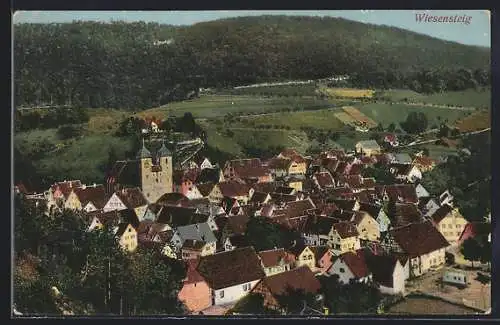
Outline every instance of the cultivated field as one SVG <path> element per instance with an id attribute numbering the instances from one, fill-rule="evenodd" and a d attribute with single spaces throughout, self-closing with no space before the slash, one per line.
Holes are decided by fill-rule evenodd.
<path id="1" fill-rule="evenodd" d="M 195 99 L 171 103 L 162 107 L 150 109 L 137 113 L 137 116 L 156 116 L 160 118 L 166 118 L 170 116 L 181 116 L 187 112 L 191 112 L 195 118 L 209 118 L 220 117 L 230 113 L 237 115 L 242 115 L 250 113 L 265 113 L 288 109 L 310 107 L 330 107 L 334 102 L 315 98 L 295 97 L 269 97 L 247 96 L 215 95 L 206 95 Z"/>
<path id="2" fill-rule="evenodd" d="M 397 102 L 406 100 L 410 102 L 430 104 L 441 105 L 447 105 L 463 107 L 486 108 L 491 108 L 491 89 L 488 88 L 478 90 L 470 89 L 462 91 L 449 91 L 441 93 L 430 94 L 428 95 L 415 92 L 411 90 L 401 89 L 382 91 L 382 96 L 387 97 L 393 102 Z"/>
<path id="3" fill-rule="evenodd" d="M 398 124 L 406 120 L 407 117 L 410 112 L 422 112 L 427 116 L 428 122 L 428 128 L 438 127 L 441 122 L 447 120 L 450 124 L 459 119 L 467 116 L 471 112 L 462 110 L 449 108 L 440 108 L 424 106 L 413 106 L 402 104 L 372 103 L 360 105 L 358 109 L 363 113 L 378 123 L 381 123 L 385 127 L 392 123 L 398 126 Z"/>
<path id="4" fill-rule="evenodd" d="M 491 127 L 491 116 L 490 111 L 483 110 L 475 112 L 468 116 L 464 118 L 457 121 L 455 125 L 460 132 L 471 132 L 485 129 Z"/>
<path id="5" fill-rule="evenodd" d="M 323 87 L 318 90 L 318 92 L 334 98 L 372 98 L 375 92 L 374 90 L 366 89 L 343 88 L 329 88 Z"/>
<path id="6" fill-rule="evenodd" d="M 325 110 L 305 111 L 272 114 L 268 115 L 258 116 L 242 117 L 255 125 L 272 125 L 289 127 L 292 129 L 299 129 L 302 127 L 308 127 L 318 129 L 324 129 L 328 130 L 333 129 L 333 130 L 342 128 L 343 125 L 335 115 L 337 110 L 323 109 Z"/>
<path id="7" fill-rule="evenodd" d="M 285 96 L 312 97 L 316 96 L 316 85 L 313 83 L 309 84 L 289 85 L 264 86 L 254 87 L 233 89 L 227 90 L 222 91 L 221 94 L 243 95 L 272 96 Z"/>
<path id="8" fill-rule="evenodd" d="M 350 115 L 356 121 L 362 125 L 366 126 L 368 128 L 373 128 L 377 126 L 378 124 L 377 122 L 368 117 L 364 114 L 354 107 L 343 107 L 343 111 Z"/>

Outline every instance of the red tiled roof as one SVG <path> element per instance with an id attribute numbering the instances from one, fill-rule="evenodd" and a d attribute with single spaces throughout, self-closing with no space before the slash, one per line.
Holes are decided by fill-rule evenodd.
<path id="1" fill-rule="evenodd" d="M 314 177 L 318 183 L 318 184 L 321 188 L 330 187 L 334 187 L 335 183 L 333 178 L 330 173 L 326 172 L 322 172 L 315 174 Z"/>
<path id="2" fill-rule="evenodd" d="M 346 265 L 351 271 L 356 278 L 364 278 L 370 274 L 365 258 L 363 250 L 359 250 L 355 252 L 357 253 L 351 252 L 347 252 L 340 255 L 339 257 Z"/>
<path id="3" fill-rule="evenodd" d="M 187 266 L 186 273 L 186 278 L 183 283 L 189 284 L 203 282 L 205 281 L 203 277 L 201 275 L 197 270 L 197 268 L 199 263 L 199 259 L 190 259 L 186 261 Z"/>
<path id="4" fill-rule="evenodd" d="M 196 270 L 202 275 L 213 290 L 221 289 L 261 279 L 265 277 L 265 273 L 262 269 L 259 258 L 253 247 L 237 248 L 231 251 L 218 253 L 202 257 Z"/>
<path id="5" fill-rule="evenodd" d="M 116 194 L 123 203 L 130 209 L 134 209 L 138 207 L 148 205 L 148 202 L 141 191 L 138 187 L 134 188 L 128 188 L 115 192 Z"/>
<path id="6" fill-rule="evenodd" d="M 287 293 L 287 289 L 298 290 L 302 290 L 306 293 L 311 293 L 313 294 L 318 293 L 321 287 L 319 280 L 315 276 L 313 272 L 306 265 L 298 268 L 267 277 L 262 280 L 264 286 L 268 288 L 272 295 L 275 297 L 283 295 Z"/>
<path id="7" fill-rule="evenodd" d="M 249 195 L 250 187 L 250 186 L 242 182 L 238 181 L 226 181 L 224 182 L 220 182 L 218 185 L 223 195 L 228 197 L 247 196 Z"/>
<path id="8" fill-rule="evenodd" d="M 426 156 L 419 156 L 414 159 L 413 164 L 417 166 L 427 167 L 431 167 L 436 164 L 436 161 Z"/>
<path id="9" fill-rule="evenodd" d="M 156 202 L 156 204 L 163 205 L 177 205 L 189 200 L 184 194 L 180 193 L 166 193 L 161 196 Z"/>
<path id="10" fill-rule="evenodd" d="M 284 249 L 282 248 L 278 248 L 280 249 L 274 249 L 270 250 L 262 251 L 258 253 L 260 259 L 264 267 L 269 267 L 278 266 L 280 262 L 282 260 L 287 263 L 288 262 L 288 257 Z"/>
<path id="11" fill-rule="evenodd" d="M 423 222 L 421 223 L 413 223 L 406 226 L 390 230 L 389 232 L 404 252 L 408 254 L 411 258 L 423 255 L 449 246 L 449 244 L 440 232 L 429 222 Z"/>
<path id="12" fill-rule="evenodd" d="M 291 149 L 289 148 L 284 150 L 279 154 L 284 157 L 290 158 L 294 156 L 300 155 L 295 149 Z"/>
<path id="13" fill-rule="evenodd" d="M 395 184 L 393 185 L 389 185 L 385 186 L 385 190 L 388 196 L 391 201 L 398 201 L 398 198 L 401 198 L 403 202 L 408 203 L 418 203 L 418 198 L 414 184 Z"/>
<path id="14" fill-rule="evenodd" d="M 354 224 L 350 222 L 346 222 L 343 221 L 333 224 L 333 227 L 337 232 L 341 238 L 345 238 L 352 237 L 360 235 L 359 234 Z"/>
<path id="15" fill-rule="evenodd" d="M 106 203 L 107 199 L 104 186 L 102 185 L 98 185 L 94 186 L 89 186 L 77 188 L 74 189 L 74 193 L 78 198 L 83 207 L 90 202 L 98 209 L 103 208 Z"/>

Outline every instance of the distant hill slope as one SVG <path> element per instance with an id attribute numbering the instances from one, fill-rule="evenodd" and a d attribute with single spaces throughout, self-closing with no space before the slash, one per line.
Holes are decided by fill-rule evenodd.
<path id="1" fill-rule="evenodd" d="M 108 24 L 93 22 L 76 22 L 69 24 L 21 24 L 15 26 L 15 44 L 14 48 L 16 95 L 18 105 L 29 105 L 37 102 L 102 107 L 138 108 L 155 106 L 174 100 L 184 99 L 191 90 L 201 87 L 233 86 L 271 80 L 312 79 L 341 74 L 357 75 L 361 79 L 377 71 L 392 71 L 389 78 L 401 78 L 410 71 L 426 69 L 490 69 L 490 49 L 458 44 L 391 27 L 370 25 L 338 18 L 274 16 L 261 16 L 226 19 L 180 27 L 154 24 L 117 22 Z"/>

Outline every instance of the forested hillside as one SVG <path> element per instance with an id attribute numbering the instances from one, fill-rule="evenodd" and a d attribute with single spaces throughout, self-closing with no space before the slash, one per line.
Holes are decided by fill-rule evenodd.
<path id="1" fill-rule="evenodd" d="M 108 107 L 138 109 L 161 105 L 171 101 L 183 99 L 199 87 L 214 87 L 233 86 L 273 80 L 308 79 L 322 78 L 340 74 L 350 74 L 352 86 L 408 88 L 424 92 L 464 89 L 489 83 L 490 50 L 436 39 L 397 28 L 371 25 L 335 18 L 271 16 L 226 19 L 180 27 L 156 24 L 115 22 L 109 24 L 93 22 L 76 22 L 68 24 L 23 24 L 15 26 L 14 46 L 16 106 L 54 103 L 90 107 Z"/>

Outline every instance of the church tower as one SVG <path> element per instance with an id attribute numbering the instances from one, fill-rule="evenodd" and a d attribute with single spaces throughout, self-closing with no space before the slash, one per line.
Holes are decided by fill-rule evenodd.
<path id="1" fill-rule="evenodd" d="M 164 143 L 158 151 L 157 156 L 155 161 L 153 161 L 153 157 L 149 150 L 146 148 L 143 139 L 143 145 L 137 157 L 140 161 L 141 187 L 143 194 L 150 203 L 156 202 L 163 194 L 172 192 L 173 188 L 172 181 L 172 154 L 166 147 Z"/>

